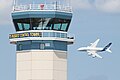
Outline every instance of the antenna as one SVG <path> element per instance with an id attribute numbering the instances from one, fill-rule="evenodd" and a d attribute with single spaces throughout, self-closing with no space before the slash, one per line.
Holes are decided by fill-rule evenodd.
<path id="1" fill-rule="evenodd" d="M 57 4 L 58 6 L 57 0 L 55 1 L 56 9 L 57 11 Z"/>
<path id="2" fill-rule="evenodd" d="M 16 0 L 13 0 L 13 12 L 15 10 L 16 2 Z"/>
<path id="3" fill-rule="evenodd" d="M 17 5 L 16 4 L 16 0 L 13 0 L 13 6 Z"/>

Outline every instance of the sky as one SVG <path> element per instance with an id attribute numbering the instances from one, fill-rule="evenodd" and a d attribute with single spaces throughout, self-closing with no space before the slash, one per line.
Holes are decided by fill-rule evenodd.
<path id="1" fill-rule="evenodd" d="M 68 80 L 119 80 L 120 78 L 120 64 L 119 60 L 120 52 L 119 54 L 120 38 L 120 30 L 120 4 L 120 0 L 68 0 L 70 1 L 73 8 L 73 16 L 71 24 L 69 30 L 69 34 L 70 34 L 74 35 L 75 39 L 75 41 L 73 45 L 68 46 Z M 15 45 L 10 44 L 9 42 L 9 38 L 8 38 L 10 33 L 15 33 L 15 30 L 13 25 L 11 16 L 12 6 L 12 0 L 0 0 L 0 51 L 1 49 L 0 56 L 0 76 L 2 80 L 15 80 L 16 76 L 15 77 L 16 71 L 15 72 L 16 60 L 16 50 Z M 80 47 L 85 46 L 91 45 L 89 44 L 99 38 L 100 40 L 99 44 L 98 42 L 98 47 L 103 47 L 109 43 L 109 41 L 113 43 L 111 48 L 112 52 L 112 54 L 108 53 L 109 52 L 97 53 L 103 57 L 103 59 L 95 58 L 94 59 L 88 56 L 86 52 L 80 52 L 76 50 Z"/>

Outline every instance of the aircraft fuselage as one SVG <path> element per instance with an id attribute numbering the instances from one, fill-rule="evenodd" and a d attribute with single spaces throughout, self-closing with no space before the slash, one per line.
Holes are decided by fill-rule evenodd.
<path id="1" fill-rule="evenodd" d="M 103 50 L 103 48 L 98 48 L 86 47 L 82 47 L 77 50 L 82 51 L 91 51 L 102 52 Z"/>

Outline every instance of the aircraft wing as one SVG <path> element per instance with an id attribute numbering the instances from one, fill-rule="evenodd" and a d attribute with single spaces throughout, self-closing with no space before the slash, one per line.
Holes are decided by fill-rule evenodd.
<path id="1" fill-rule="evenodd" d="M 92 44 L 88 47 L 96 47 L 100 39 L 97 39 L 94 43 L 90 43 Z"/>
<path id="2" fill-rule="evenodd" d="M 95 57 L 102 58 L 101 56 L 96 53 L 96 51 L 88 51 L 88 54 L 92 54 L 90 55 L 94 57 L 93 58 Z"/>
<path id="3" fill-rule="evenodd" d="M 94 55 L 99 58 L 103 58 L 101 56 L 96 53 Z"/>

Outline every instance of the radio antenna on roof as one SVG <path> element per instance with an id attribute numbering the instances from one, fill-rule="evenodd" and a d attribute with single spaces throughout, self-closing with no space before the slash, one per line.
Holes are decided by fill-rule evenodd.
<path id="1" fill-rule="evenodd" d="M 13 6 L 17 5 L 16 4 L 16 0 L 13 0 Z"/>
<path id="2" fill-rule="evenodd" d="M 58 6 L 57 0 L 55 1 L 56 7 L 56 11 L 57 9 L 57 4 Z"/>

